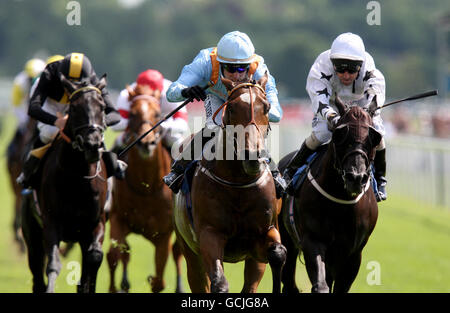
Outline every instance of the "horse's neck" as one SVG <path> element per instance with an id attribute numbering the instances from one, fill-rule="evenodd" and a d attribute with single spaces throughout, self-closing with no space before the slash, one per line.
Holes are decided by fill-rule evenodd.
<path id="1" fill-rule="evenodd" d="M 129 179 L 135 179 L 139 180 L 145 178 L 147 183 L 151 183 L 152 184 L 161 182 L 163 177 L 170 168 L 170 159 L 167 155 L 165 149 L 160 141 L 155 149 L 153 154 L 149 157 L 143 157 L 139 152 L 137 147 L 132 148 L 129 153 L 128 162 L 128 171 L 134 175 Z"/>
<path id="2" fill-rule="evenodd" d="M 344 183 L 342 178 L 339 174 L 335 167 L 335 160 L 333 148 L 332 143 L 330 143 L 321 161 L 316 164 L 316 169 L 312 173 L 322 188 L 326 190 L 335 190 L 343 195 L 347 194 L 346 193 L 344 187 Z"/>
<path id="3" fill-rule="evenodd" d="M 68 143 L 62 140 L 58 142 L 54 143 L 56 150 L 60 151 L 57 157 L 57 162 L 60 167 L 65 170 L 69 171 L 69 172 L 78 176 L 89 176 L 94 174 L 97 167 L 97 163 L 90 164 L 86 162 L 83 152 L 72 148 L 71 144 Z"/>

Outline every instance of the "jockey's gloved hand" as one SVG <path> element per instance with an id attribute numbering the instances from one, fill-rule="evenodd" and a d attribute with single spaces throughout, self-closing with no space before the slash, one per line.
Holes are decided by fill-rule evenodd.
<path id="1" fill-rule="evenodd" d="M 195 99 L 198 101 L 203 100 L 203 102 L 206 98 L 206 95 L 205 90 L 201 87 L 197 85 L 194 85 L 196 86 L 186 88 L 181 91 L 181 95 L 186 98 Z"/>
<path id="2" fill-rule="evenodd" d="M 328 126 L 328 127 L 330 130 L 334 130 L 336 127 L 340 118 L 340 116 L 333 112 L 334 113 L 330 113 L 327 118 Z"/>

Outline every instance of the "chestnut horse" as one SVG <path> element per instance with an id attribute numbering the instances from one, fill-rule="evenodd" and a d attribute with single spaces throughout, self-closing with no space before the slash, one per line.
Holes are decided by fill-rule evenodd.
<path id="1" fill-rule="evenodd" d="M 198 162 L 192 184 L 192 212 L 186 209 L 183 193 L 176 195 L 175 218 L 177 237 L 181 242 L 187 263 L 188 280 L 192 292 L 228 292 L 228 283 L 224 275 L 223 262 L 235 263 L 245 261 L 243 292 L 255 292 L 263 276 L 267 262 L 271 266 L 273 277 L 273 292 L 279 292 L 281 287 L 281 270 L 285 260 L 286 251 L 281 242 L 277 223 L 278 207 L 273 179 L 266 163 L 261 157 L 264 147 L 264 138 L 269 129 L 268 114 L 270 105 L 266 98 L 264 89 L 267 79 L 267 75 L 256 83 L 234 83 L 227 79 L 221 78 L 229 93 L 228 100 L 215 112 L 214 117 L 223 108 L 222 123 L 215 145 L 215 158 L 209 161 L 205 156 Z M 220 151 L 227 156 L 226 158 L 220 157 Z M 246 132 L 234 132 L 240 128 Z"/>
<path id="2" fill-rule="evenodd" d="M 61 82 L 70 96 L 68 118 L 64 129 L 54 141 L 41 162 L 39 181 L 36 191 L 40 212 L 27 203 L 23 208 L 22 228 L 28 251 L 28 260 L 30 269 L 33 275 L 33 292 L 54 292 L 56 279 L 61 269 L 61 263 L 59 257 L 59 245 L 61 241 L 79 242 L 82 254 L 81 279 L 78 285 L 78 292 L 95 293 L 97 273 L 103 258 L 102 244 L 104 239 L 105 221 L 104 207 L 107 193 L 106 168 L 102 159 L 103 135 L 105 128 L 105 105 L 100 91 L 106 86 L 106 80 L 103 76 L 96 86 L 73 83 L 60 73 Z M 43 274 L 45 257 L 47 257 L 46 273 L 48 278 L 48 286 L 45 285 Z"/>
<path id="3" fill-rule="evenodd" d="M 16 181 L 22 170 L 24 160 L 31 147 L 33 137 L 35 133 L 37 123 L 35 119 L 29 117 L 26 127 L 17 130 L 14 136 L 8 146 L 7 153 L 7 164 L 10 181 L 11 186 L 15 196 L 14 213 L 13 225 L 14 239 L 19 246 L 21 252 L 25 253 L 25 245 L 22 234 L 21 225 L 22 188 Z"/>
<path id="4" fill-rule="evenodd" d="M 151 132 L 135 145 L 124 157 L 128 165 L 124 181 L 116 180 L 113 192 L 113 202 L 110 214 L 110 236 L 112 243 L 107 256 L 110 272 L 110 292 L 116 292 L 114 275 L 119 259 L 123 262 L 123 275 L 121 285 L 122 290 L 128 292 L 130 286 L 127 276 L 127 266 L 130 256 L 130 247 L 126 240 L 126 236 L 131 233 L 141 234 L 155 246 L 156 277 L 149 277 L 152 292 L 161 292 L 165 286 L 163 278 L 164 271 L 171 248 L 171 236 L 173 232 L 173 207 L 172 191 L 162 182 L 162 177 L 170 172 L 171 158 L 167 150 L 163 146 L 161 128 L 157 128 L 155 132 Z M 132 142 L 156 124 L 160 117 L 160 91 L 153 91 L 146 86 L 137 85 L 135 89 L 127 87 L 129 93 L 130 109 L 128 126 L 125 132 L 125 141 Z M 177 271 L 177 281 L 176 292 L 182 292 L 181 279 L 181 253 L 179 247 L 174 243 L 173 254 Z"/>
<path id="5" fill-rule="evenodd" d="M 287 260 L 283 270 L 283 292 L 299 292 L 295 283 L 295 268 L 298 254 L 303 251 L 307 273 L 312 285 L 312 292 L 348 292 L 359 271 L 362 252 L 376 224 L 378 213 L 378 207 L 371 184 L 370 176 L 371 164 L 375 155 L 375 147 L 381 142 L 381 136 L 372 126 L 371 115 L 357 105 L 349 108 L 336 101 L 341 117 L 337 126 L 332 133 L 332 140 L 328 145 L 318 150 L 318 157 L 307 171 L 307 177 L 300 188 L 296 191 L 294 197 L 284 196 L 280 224 L 280 231 L 283 243 L 287 249 Z M 283 170 L 293 153 L 280 160 L 280 166 Z"/>

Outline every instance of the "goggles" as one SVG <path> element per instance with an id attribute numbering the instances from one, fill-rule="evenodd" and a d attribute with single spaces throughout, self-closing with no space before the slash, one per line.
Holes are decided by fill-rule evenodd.
<path id="1" fill-rule="evenodd" d="M 361 67 L 362 63 L 362 61 L 355 61 L 343 59 L 334 59 L 330 60 L 332 61 L 334 69 L 337 73 L 343 73 L 348 72 L 349 74 L 353 74 L 359 71 Z"/>
<path id="2" fill-rule="evenodd" d="M 249 64 L 230 64 L 224 63 L 226 64 L 222 64 L 222 68 L 230 73 L 236 73 L 234 72 L 242 73 L 248 70 L 249 68 Z"/>

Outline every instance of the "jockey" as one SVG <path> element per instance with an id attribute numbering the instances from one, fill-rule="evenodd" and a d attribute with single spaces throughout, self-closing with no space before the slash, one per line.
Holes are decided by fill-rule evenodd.
<path id="1" fill-rule="evenodd" d="M 149 87 L 153 90 L 158 90 L 161 94 L 160 103 L 161 113 L 164 117 L 182 103 L 169 102 L 166 97 L 166 92 L 172 82 L 163 77 L 163 76 L 159 71 L 152 69 L 148 69 L 138 75 L 136 82 L 135 82 L 129 86 L 134 89 L 138 85 L 145 85 Z M 160 125 L 166 134 L 162 140 L 164 146 L 170 151 L 173 144 L 177 143 L 183 139 L 183 134 L 189 130 L 187 119 L 187 112 L 185 106 Z M 114 131 L 123 131 L 127 128 L 128 122 L 128 117 L 130 108 L 129 93 L 125 87 L 120 93 L 117 100 L 117 108 L 120 114 L 121 119 L 119 123 L 111 127 Z M 124 136 L 124 132 L 116 138 L 113 150 L 118 153 L 125 147 Z"/>
<path id="2" fill-rule="evenodd" d="M 221 124 L 221 114 L 216 115 L 215 121 L 213 121 L 213 114 L 227 99 L 227 91 L 221 80 L 221 76 L 236 82 L 247 82 L 249 78 L 257 80 L 267 73 L 268 81 L 265 87 L 267 98 L 271 105 L 269 116 L 269 122 L 280 122 L 283 112 L 278 100 L 275 80 L 270 74 L 263 58 L 255 53 L 254 47 L 250 39 L 245 33 L 236 31 L 225 34 L 220 40 L 217 46 L 201 50 L 191 63 L 184 67 L 178 80 L 172 84 L 167 92 L 167 100 L 172 101 L 181 101 L 187 98 L 203 100 L 206 113 L 206 126 L 192 138 L 185 150 L 190 151 L 191 159 L 194 160 L 194 140 L 202 140 L 202 147 L 212 136 L 204 133 L 205 129 L 211 130 Z M 191 160 L 187 160 L 180 156 L 173 164 L 171 172 L 163 180 L 174 192 L 178 192 L 184 171 Z M 274 178 L 278 198 L 284 191 L 285 183 L 274 161 L 270 161 L 269 165 Z M 210 84 L 206 90 L 202 88 L 208 84 Z"/>
<path id="3" fill-rule="evenodd" d="M 376 68 L 372 56 L 365 51 L 364 43 L 360 37 L 352 33 L 343 33 L 334 40 L 330 49 L 323 52 L 318 56 L 311 68 L 307 80 L 306 89 L 311 99 L 314 116 L 312 123 L 312 133 L 303 143 L 300 149 L 291 159 L 284 173 L 285 180 L 290 181 L 298 168 L 306 163 L 307 158 L 321 145 L 330 141 L 332 134 L 330 130 L 334 128 L 339 119 L 335 103 L 335 93 L 345 103 L 356 105 L 367 108 L 376 95 L 376 107 L 381 107 L 385 101 L 385 80 L 383 74 Z M 386 200 L 386 173 L 385 142 L 384 137 L 381 142 L 376 148 L 376 154 L 374 162 L 375 176 L 379 193 L 376 201 Z M 380 113 L 378 109 L 373 117 L 374 128 L 384 136 L 385 131 Z"/>
<path id="4" fill-rule="evenodd" d="M 28 119 L 28 102 L 30 94 L 30 90 L 33 83 L 39 76 L 45 67 L 45 63 L 40 59 L 34 58 L 27 61 L 25 65 L 23 70 L 14 78 L 12 92 L 12 103 L 14 108 L 14 112 L 16 116 L 18 123 L 17 132 L 23 133 L 25 129 Z"/>
<path id="5" fill-rule="evenodd" d="M 26 188 L 30 187 L 30 178 L 37 170 L 41 159 L 60 130 L 63 130 L 67 120 L 68 102 L 68 96 L 60 80 L 60 73 L 64 74 L 67 78 L 74 81 L 83 82 L 96 85 L 99 81 L 89 59 L 83 53 L 71 53 L 63 57 L 53 56 L 39 78 L 32 87 L 29 107 L 28 112 L 29 116 L 38 120 L 38 125 L 39 135 L 33 144 L 33 148 L 24 164 L 23 172 L 16 181 Z M 111 152 L 103 152 L 102 156 L 108 171 L 108 177 L 113 175 L 119 178 L 123 178 L 126 165 L 124 162 L 117 160 L 117 156 Z M 114 125 L 120 121 L 120 116 L 113 105 L 105 87 L 102 91 L 102 96 L 106 106 L 106 126 Z"/>

